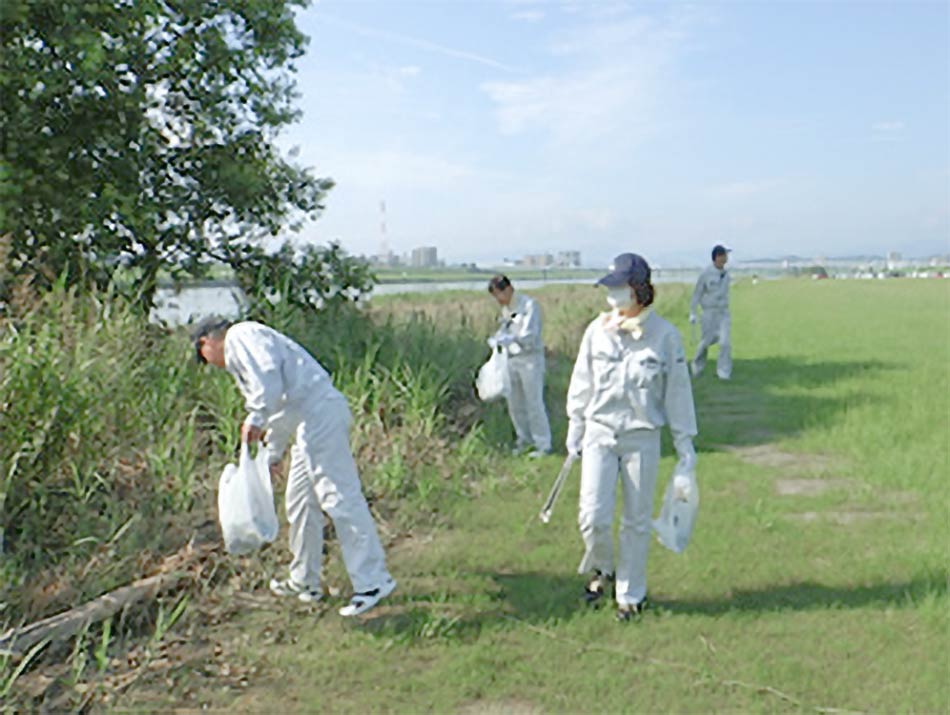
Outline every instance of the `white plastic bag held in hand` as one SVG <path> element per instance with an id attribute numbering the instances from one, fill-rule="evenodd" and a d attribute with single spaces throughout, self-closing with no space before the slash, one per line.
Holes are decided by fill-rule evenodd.
<path id="1" fill-rule="evenodd" d="M 686 471 L 675 471 L 668 484 L 665 493 L 659 517 L 651 522 L 660 544 L 677 553 L 682 552 L 689 543 L 699 506 L 699 494 L 694 469 Z"/>
<path id="2" fill-rule="evenodd" d="M 506 351 L 497 347 L 492 350 L 491 358 L 479 369 L 475 384 L 476 389 L 479 399 L 486 402 L 496 400 L 508 396 L 510 389 L 508 366 L 508 357 Z"/>
<path id="3" fill-rule="evenodd" d="M 266 448 L 260 445 L 256 459 L 251 457 L 249 444 L 242 442 L 238 465 L 227 464 L 219 480 L 218 501 L 219 517 L 226 549 L 229 553 L 238 555 L 248 553 L 275 539 L 278 532 L 278 523 L 274 502 Z"/>

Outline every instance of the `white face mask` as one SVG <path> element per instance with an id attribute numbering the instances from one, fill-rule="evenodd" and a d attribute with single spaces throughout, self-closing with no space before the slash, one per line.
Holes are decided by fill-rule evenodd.
<path id="1" fill-rule="evenodd" d="M 631 289 L 628 285 L 616 288 L 609 288 L 607 294 L 606 299 L 611 308 L 619 310 L 623 310 L 630 307 L 633 303 L 633 298 L 631 293 Z"/>

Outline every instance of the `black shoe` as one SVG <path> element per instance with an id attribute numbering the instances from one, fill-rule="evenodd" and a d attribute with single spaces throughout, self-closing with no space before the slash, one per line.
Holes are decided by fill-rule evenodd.
<path id="1" fill-rule="evenodd" d="M 635 604 L 623 604 L 618 606 L 617 615 L 617 621 L 624 622 L 640 618 L 649 605 L 646 597 L 645 597 Z"/>
<path id="2" fill-rule="evenodd" d="M 613 595 L 607 592 L 612 589 L 614 578 L 614 574 L 605 574 L 598 570 L 595 570 L 594 574 L 585 586 L 584 593 L 584 599 L 587 605 L 594 606 L 599 605 L 605 595 Z"/>

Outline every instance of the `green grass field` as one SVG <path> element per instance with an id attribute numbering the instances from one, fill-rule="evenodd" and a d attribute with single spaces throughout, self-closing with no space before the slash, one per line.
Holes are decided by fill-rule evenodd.
<path id="1" fill-rule="evenodd" d="M 438 525 L 419 524 L 392 542 L 388 559 L 400 587 L 386 603 L 360 621 L 345 621 L 335 614 L 344 593 L 318 608 L 273 601 L 264 590 L 244 594 L 223 584 L 217 597 L 231 605 L 232 619 L 214 624 L 196 617 L 186 626 L 189 654 L 159 678 L 143 677 L 108 705 L 117 709 L 224 708 L 234 711 L 533 713 L 554 712 L 950 712 L 950 612 L 948 602 L 950 281 L 798 282 L 738 283 L 733 292 L 734 380 L 722 384 L 710 370 L 694 384 L 701 433 L 697 441 L 702 505 L 692 544 L 682 556 L 652 546 L 649 571 L 653 609 L 638 623 L 617 624 L 610 609 L 591 611 L 580 605 L 581 578 L 574 572 L 582 550 L 576 527 L 577 472 L 547 527 L 536 516 L 562 457 L 532 461 L 505 456 L 502 447 L 509 434 L 503 407 L 494 404 L 480 413 L 482 439 L 470 449 L 490 451 L 470 490 L 440 505 Z M 550 359 L 548 401 L 556 441 L 564 438 L 563 400 L 576 339 L 601 302 L 593 288 L 547 288 L 536 293 L 545 310 Z M 392 300 L 379 313 L 427 315 L 477 334 L 490 327 L 492 309 L 484 295 Z M 689 349 L 685 288 L 663 286 L 658 310 L 679 324 Z M 327 581 L 336 589 L 345 585 L 336 550 L 330 556 Z M 667 443 L 660 482 L 674 465 Z"/>

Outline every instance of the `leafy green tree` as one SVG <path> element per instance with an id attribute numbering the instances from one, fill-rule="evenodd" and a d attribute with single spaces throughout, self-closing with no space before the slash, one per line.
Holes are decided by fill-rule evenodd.
<path id="1" fill-rule="evenodd" d="M 333 181 L 318 178 L 281 155 L 273 142 L 279 130 L 296 119 L 293 61 L 303 53 L 308 39 L 296 28 L 293 11 L 308 0 L 2 0 L 0 8 L 0 230 L 10 243 L 8 269 L 14 274 L 33 274 L 43 283 L 65 274 L 70 285 L 110 281 L 119 266 L 131 267 L 135 289 L 145 305 L 150 305 L 160 269 L 176 278 L 204 275 L 212 253 L 262 261 L 261 241 L 316 215 Z"/>
<path id="2" fill-rule="evenodd" d="M 262 317 L 270 314 L 275 304 L 295 310 L 320 310 L 353 302 L 371 289 L 376 280 L 367 261 L 347 255 L 338 243 L 332 242 L 328 247 L 308 245 L 298 249 L 286 241 L 277 251 L 268 252 L 257 246 L 245 244 L 219 257 L 220 261 L 230 264 L 238 282 L 250 302 L 250 314 Z"/>

